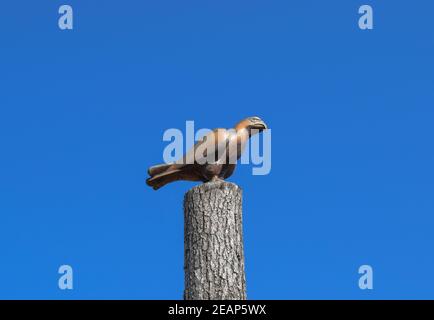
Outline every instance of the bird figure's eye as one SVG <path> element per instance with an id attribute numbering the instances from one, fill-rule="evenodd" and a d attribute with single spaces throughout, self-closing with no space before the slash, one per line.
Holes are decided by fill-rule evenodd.
<path id="1" fill-rule="evenodd" d="M 252 122 L 256 122 L 260 121 L 259 117 L 252 117 L 251 120 Z"/>

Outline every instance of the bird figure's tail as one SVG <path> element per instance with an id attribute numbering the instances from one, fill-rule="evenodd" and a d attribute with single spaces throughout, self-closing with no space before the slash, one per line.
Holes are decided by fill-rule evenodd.
<path id="1" fill-rule="evenodd" d="M 148 170 L 148 174 L 152 177 L 165 171 L 170 167 L 173 165 L 171 164 L 158 164 L 160 165 L 151 166 Z"/>
<path id="2" fill-rule="evenodd" d="M 148 173 L 150 176 L 146 181 L 147 185 L 151 186 L 155 190 L 159 189 L 168 183 L 181 179 L 179 175 L 180 169 L 174 164 L 161 164 L 153 166 L 148 169 Z"/>

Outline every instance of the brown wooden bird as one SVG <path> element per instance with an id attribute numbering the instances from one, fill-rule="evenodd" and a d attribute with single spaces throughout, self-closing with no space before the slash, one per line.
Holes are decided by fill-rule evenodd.
<path id="1" fill-rule="evenodd" d="M 153 166 L 148 169 L 148 173 L 150 176 L 145 182 L 155 190 L 156 190 L 171 182 L 180 180 L 193 181 L 202 181 L 204 182 L 227 178 L 233 174 L 236 165 L 236 161 L 240 158 L 242 153 L 249 138 L 253 135 L 267 129 L 266 123 L 258 117 L 250 117 L 241 121 L 232 129 L 215 129 L 206 135 L 188 152 L 182 158 L 175 162 L 170 164 L 162 164 Z"/>

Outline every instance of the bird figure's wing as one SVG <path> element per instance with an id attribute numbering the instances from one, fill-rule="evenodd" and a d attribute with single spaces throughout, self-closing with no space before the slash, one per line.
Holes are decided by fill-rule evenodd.
<path id="1" fill-rule="evenodd" d="M 231 132 L 225 129 L 219 128 L 211 131 L 207 134 L 201 138 L 201 140 L 194 145 L 182 158 L 174 163 L 181 164 L 192 164 L 196 163 L 203 164 L 209 160 L 214 159 L 214 161 L 219 161 L 219 156 L 224 155 L 229 139 L 231 135 Z"/>

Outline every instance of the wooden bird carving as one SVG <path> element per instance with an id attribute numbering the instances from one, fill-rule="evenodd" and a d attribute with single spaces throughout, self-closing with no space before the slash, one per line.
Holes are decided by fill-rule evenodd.
<path id="1" fill-rule="evenodd" d="M 233 173 L 236 165 L 236 161 L 240 158 L 242 153 L 249 138 L 253 135 L 267 129 L 267 125 L 258 117 L 250 117 L 241 121 L 232 129 L 215 129 L 209 133 L 181 158 L 176 162 L 169 164 L 162 164 L 153 166 L 148 169 L 149 178 L 145 182 L 155 190 L 156 190 L 169 183 L 180 180 L 191 181 L 201 181 L 205 182 L 229 178 Z"/>

